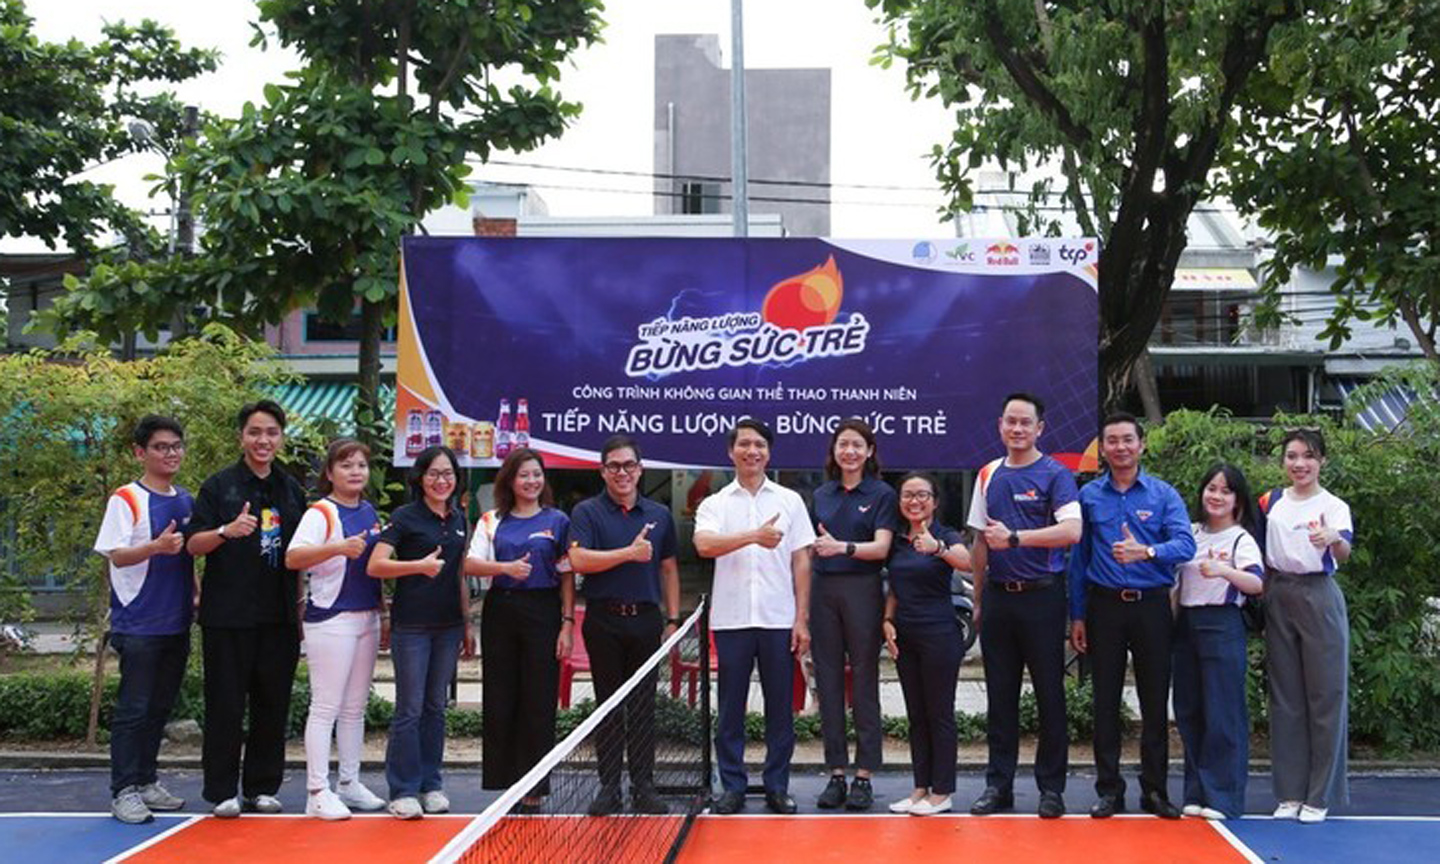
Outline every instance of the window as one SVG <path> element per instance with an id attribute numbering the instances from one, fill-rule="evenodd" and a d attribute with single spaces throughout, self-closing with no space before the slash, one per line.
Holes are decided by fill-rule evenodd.
<path id="1" fill-rule="evenodd" d="M 310 311 L 304 312 L 304 341 L 309 342 L 359 342 L 361 334 L 361 316 L 358 309 L 348 323 L 340 324 L 323 318 L 316 312 Z M 385 342 L 393 342 L 396 338 L 396 328 L 390 327 L 384 331 L 381 338 Z"/>
<path id="2" fill-rule="evenodd" d="M 720 187 L 718 183 L 686 182 L 681 184 L 680 201 L 682 214 L 720 214 Z"/>

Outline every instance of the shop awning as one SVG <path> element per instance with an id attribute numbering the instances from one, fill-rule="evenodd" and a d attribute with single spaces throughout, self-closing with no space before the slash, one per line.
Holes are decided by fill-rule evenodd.
<path id="1" fill-rule="evenodd" d="M 1407 388 L 1394 387 L 1388 390 L 1356 414 L 1356 421 L 1366 430 L 1374 432 L 1386 432 L 1394 430 L 1405 422 L 1410 405 L 1416 398 L 1416 394 Z M 1368 382 L 1367 378 L 1347 377 L 1334 378 L 1337 387 L 1348 403 L 1353 393 Z"/>
<path id="2" fill-rule="evenodd" d="M 1177 268 L 1171 288 L 1176 291 L 1254 291 L 1258 289 L 1258 284 L 1249 270 L 1242 268 Z"/>
<path id="3" fill-rule="evenodd" d="M 308 424 L 326 422 L 333 423 L 337 431 L 343 434 L 353 434 L 353 408 L 358 390 L 358 384 L 343 382 L 311 381 L 277 386 L 272 389 L 273 397 L 293 418 Z M 393 416 L 395 403 L 395 386 L 382 384 L 378 393 L 382 416 Z"/>

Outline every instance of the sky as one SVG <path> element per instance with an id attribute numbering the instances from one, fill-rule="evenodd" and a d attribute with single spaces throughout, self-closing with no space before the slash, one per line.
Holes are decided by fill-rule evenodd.
<path id="1" fill-rule="evenodd" d="M 832 92 L 832 235 L 838 237 L 941 237 L 954 235 L 954 228 L 940 222 L 935 210 L 943 201 L 927 159 L 931 146 L 949 137 L 947 114 L 937 103 L 911 101 L 899 65 L 886 70 L 870 63 L 874 47 L 885 41 L 884 29 L 861 0 L 751 0 L 744 8 L 746 68 L 830 68 Z M 605 42 L 574 55 L 558 86 L 564 97 L 585 105 L 582 114 L 559 140 L 526 154 L 497 153 L 493 158 L 539 166 L 559 166 L 648 173 L 654 170 L 652 121 L 654 36 L 666 33 L 717 34 L 725 66 L 729 67 L 731 0 L 607 0 Z M 298 64 L 295 57 L 272 44 L 268 52 L 248 46 L 257 16 L 253 0 L 28 0 L 41 39 L 97 41 L 103 22 L 152 18 L 172 28 L 185 46 L 218 48 L 223 54 L 219 71 L 176 88 L 182 99 L 219 114 L 235 115 L 246 101 L 260 101 L 262 87 Z M 650 190 L 648 178 L 581 174 L 493 165 L 476 168 L 475 179 L 534 183 L 553 216 L 645 215 L 654 211 L 650 195 L 598 190 Z M 163 212 L 169 201 L 147 201 L 148 185 L 141 178 L 162 168 L 159 156 L 138 156 L 96 169 L 86 176 L 115 185 L 122 198 L 131 205 Z M 894 186 L 895 190 L 846 188 L 855 185 Z"/>

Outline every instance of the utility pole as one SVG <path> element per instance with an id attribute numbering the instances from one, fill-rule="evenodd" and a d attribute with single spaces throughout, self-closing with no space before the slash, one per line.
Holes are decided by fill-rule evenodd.
<path id="1" fill-rule="evenodd" d="M 732 197 L 733 232 L 736 237 L 748 237 L 748 195 L 747 126 L 745 94 L 745 72 L 743 52 L 743 31 L 742 12 L 743 0 L 731 0 L 732 38 L 731 109 Z"/>
<path id="2" fill-rule="evenodd" d="M 174 205 L 176 213 L 174 224 L 175 230 L 171 244 L 171 255 L 190 259 L 194 254 L 194 217 L 192 203 L 192 189 L 187 181 L 178 190 Z M 182 146 L 195 140 L 198 136 L 198 106 L 188 105 L 183 108 L 182 131 Z M 191 310 L 183 308 L 177 311 L 172 322 L 172 339 L 182 338 L 189 334 Z"/>

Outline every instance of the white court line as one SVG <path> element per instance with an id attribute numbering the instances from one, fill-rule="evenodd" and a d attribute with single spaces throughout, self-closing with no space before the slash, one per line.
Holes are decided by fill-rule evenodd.
<path id="1" fill-rule="evenodd" d="M 187 828 L 207 817 L 200 815 L 194 815 L 179 824 L 144 841 L 107 860 L 103 864 L 112 864 L 123 860 L 141 851 L 157 844 L 177 833 Z"/>
<path id="2" fill-rule="evenodd" d="M 1396 816 L 1374 815 L 1329 815 L 1325 821 L 1355 821 L 1362 822 L 1366 821 L 1385 822 L 1440 822 L 1440 816 Z M 1298 820 L 1290 819 L 1277 819 L 1269 815 L 1248 815 L 1240 817 L 1247 821 L 1275 821 L 1280 822 L 1289 821 L 1293 822 Z"/>
<path id="3" fill-rule="evenodd" d="M 1219 820 L 1207 820 L 1209 825 L 1232 847 L 1243 856 L 1249 864 L 1264 864 L 1264 859 L 1259 856 L 1237 837 Z"/>

